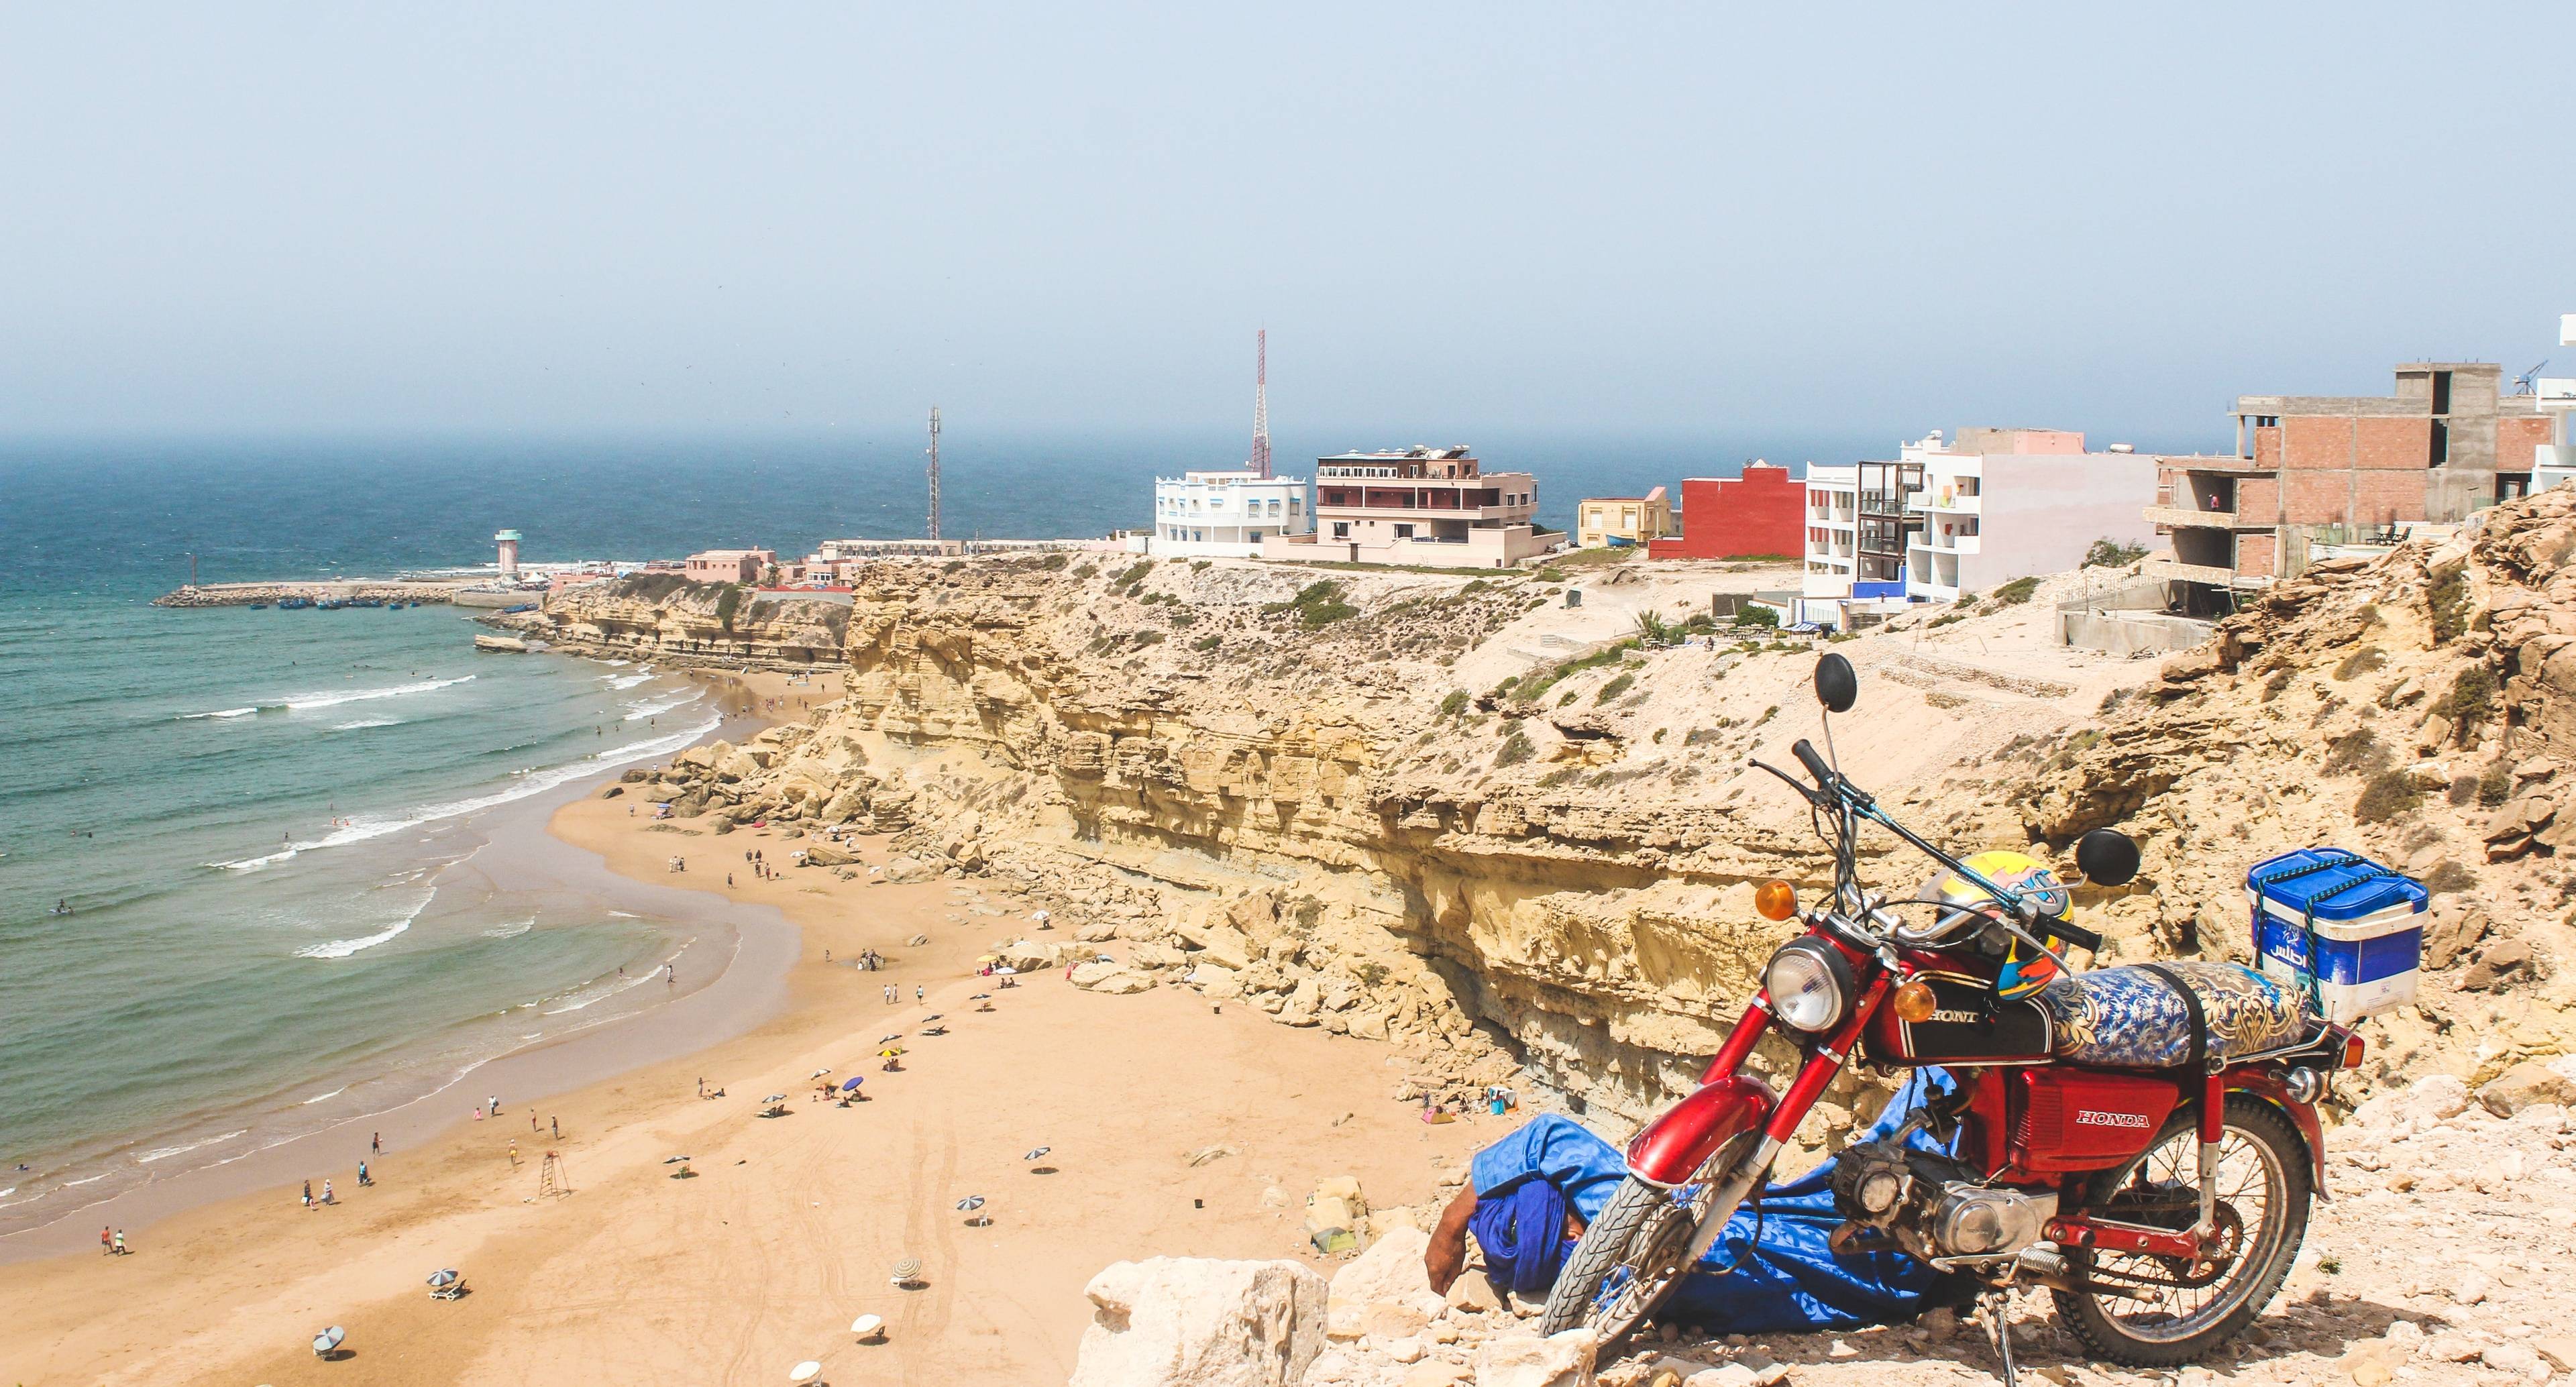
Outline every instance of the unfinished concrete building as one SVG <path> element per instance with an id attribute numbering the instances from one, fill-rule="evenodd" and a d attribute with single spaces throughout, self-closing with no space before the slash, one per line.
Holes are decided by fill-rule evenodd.
<path id="1" fill-rule="evenodd" d="M 2550 442 L 2550 422 L 2532 397 L 2502 394 L 2502 368 L 2488 363 L 2417 362 L 2396 367 L 2394 394 L 2383 397 L 2241 396 L 2234 406 L 2237 445 L 2233 455 L 2159 457 L 2160 497 L 2148 517 L 2170 536 L 2174 556 L 2152 570 L 2170 585 L 2176 609 L 2205 615 L 2233 610 L 2236 595 L 2300 571 L 2313 544 L 2367 543 L 2394 537 L 2411 524 L 2461 522 L 2476 510 L 2527 492 L 2536 445 Z"/>

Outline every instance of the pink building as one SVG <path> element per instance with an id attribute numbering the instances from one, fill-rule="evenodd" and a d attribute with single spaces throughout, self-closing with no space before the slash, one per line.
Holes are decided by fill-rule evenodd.
<path id="1" fill-rule="evenodd" d="M 698 552 L 687 557 L 683 572 L 690 582 L 754 583 L 765 568 L 778 562 L 775 551 L 766 549 L 718 549 Z"/>

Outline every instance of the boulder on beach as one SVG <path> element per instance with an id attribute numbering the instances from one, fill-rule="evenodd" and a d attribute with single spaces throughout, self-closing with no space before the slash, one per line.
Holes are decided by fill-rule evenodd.
<path id="1" fill-rule="evenodd" d="M 1325 1345 L 1326 1282 L 1316 1273 L 1298 1262 L 1156 1257 L 1142 1262 L 1117 1262 L 1094 1277 L 1085 1290 L 1095 1307 L 1093 1323 L 1084 1330 L 1069 1387 L 1288 1387 L 1301 1381 Z"/>

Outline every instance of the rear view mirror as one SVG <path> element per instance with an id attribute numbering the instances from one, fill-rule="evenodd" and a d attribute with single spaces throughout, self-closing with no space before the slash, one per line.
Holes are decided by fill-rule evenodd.
<path id="1" fill-rule="evenodd" d="M 1828 711 L 1838 713 L 1847 711 L 1855 704 L 1857 696 L 1857 678 L 1851 663 L 1839 652 L 1828 652 L 1819 658 L 1814 673 L 1814 684 L 1819 701 Z"/>
<path id="2" fill-rule="evenodd" d="M 2110 828 L 2100 828 L 2084 834 L 2076 844 L 2076 863 L 2088 884 L 2100 886 L 2121 886 L 2133 879 L 2139 867 L 2140 855 L 2136 844 L 2124 834 Z"/>

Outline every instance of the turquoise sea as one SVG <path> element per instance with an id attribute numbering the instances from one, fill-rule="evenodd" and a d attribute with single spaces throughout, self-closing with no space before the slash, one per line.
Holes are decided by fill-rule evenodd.
<path id="1" fill-rule="evenodd" d="M 459 610 L 161 610 L 148 600 L 186 580 L 191 553 L 204 581 L 367 575 L 489 564 L 494 530 L 520 528 L 529 560 L 670 557 L 704 546 L 766 545 L 801 554 L 826 537 L 919 534 L 923 492 L 915 439 L 0 441 L 0 720 L 0 1232 L 60 1216 L 100 1197 L 408 1099 L 499 1051 L 658 1003 L 660 990 L 625 992 L 680 945 L 675 927 L 577 899 L 523 897 L 480 881 L 470 859 L 489 810 L 619 764 L 660 759 L 714 727 L 716 712 L 691 684 L 651 668 L 555 657 L 476 656 Z M 1143 519 L 1152 476 L 1239 458 L 1239 443 L 1195 437 L 977 440 L 951 427 L 943 492 L 949 534 L 1093 536 Z M 1563 521 L 1574 498 L 1735 471 L 1735 451 L 1678 443 L 1532 440 L 1479 452 L 1540 473 L 1544 513 Z"/>

